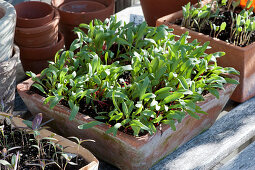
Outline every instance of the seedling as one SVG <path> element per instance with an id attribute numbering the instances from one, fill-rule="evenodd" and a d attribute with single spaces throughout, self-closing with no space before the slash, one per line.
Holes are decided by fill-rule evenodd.
<path id="1" fill-rule="evenodd" d="M 105 133 L 117 134 L 118 129 L 122 129 L 124 133 L 130 131 L 135 136 L 146 133 L 152 134 L 157 132 L 156 127 L 162 124 L 168 124 L 175 130 L 175 122 L 181 122 L 187 113 L 194 118 L 199 119 L 198 113 L 207 114 L 195 103 L 204 100 L 203 92 L 208 91 L 219 98 L 218 89 L 223 89 L 224 83 L 238 83 L 237 81 L 226 78 L 221 74 L 230 73 L 239 74 L 234 68 L 224 68 L 217 66 L 216 58 L 223 56 L 224 52 L 219 52 L 212 54 L 206 54 L 205 51 L 208 47 L 209 43 L 201 44 L 196 41 L 188 43 L 188 33 L 183 34 L 178 40 L 174 40 L 176 36 L 165 26 L 153 27 L 149 27 L 145 22 L 137 26 L 130 23 L 129 24 L 117 22 L 117 18 L 113 17 L 103 22 L 95 20 L 88 24 L 81 24 L 80 27 L 88 29 L 87 35 L 81 28 L 75 28 L 78 38 L 72 44 L 70 49 L 56 54 L 55 61 L 50 63 L 49 67 L 42 71 L 38 78 L 33 72 L 26 72 L 36 82 L 32 85 L 46 95 L 44 103 L 49 103 L 51 110 L 58 104 L 64 103 L 70 107 L 71 111 L 69 119 L 73 120 L 79 111 L 85 110 L 84 115 L 91 112 L 96 120 L 79 126 L 80 129 L 86 129 L 104 123 L 110 127 Z M 197 20 L 201 28 L 209 16 L 210 10 L 210 6 L 206 6 L 194 13 L 199 17 Z M 190 15 L 187 7 L 187 15 L 185 23 L 190 23 Z M 214 33 L 218 36 L 223 29 L 224 24 Z"/>

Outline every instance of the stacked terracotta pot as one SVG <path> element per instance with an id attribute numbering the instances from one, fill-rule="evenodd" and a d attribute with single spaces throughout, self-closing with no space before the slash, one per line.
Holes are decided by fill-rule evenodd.
<path id="1" fill-rule="evenodd" d="M 58 25 L 60 18 L 58 11 L 54 9 L 51 5 L 43 2 L 33 1 L 18 3 L 15 7 L 17 15 L 17 21 L 15 35 L 15 42 L 20 48 L 21 61 L 25 71 L 32 71 L 35 73 L 39 73 L 48 66 L 48 61 L 52 61 L 57 51 L 64 47 L 64 39 L 62 34 L 58 32 Z"/>
<path id="2" fill-rule="evenodd" d="M 88 24 L 91 20 L 98 19 L 102 21 L 114 14 L 115 1 L 113 0 L 52 0 L 51 2 L 53 6 L 57 8 L 60 14 L 60 31 L 64 34 L 65 40 L 65 45 L 67 49 L 68 49 L 75 38 L 77 37 L 73 31 L 74 27 L 78 27 L 80 23 L 84 23 Z"/>

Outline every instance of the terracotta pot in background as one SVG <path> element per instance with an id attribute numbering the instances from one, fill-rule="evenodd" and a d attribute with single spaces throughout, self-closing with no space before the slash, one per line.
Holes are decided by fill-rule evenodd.
<path id="1" fill-rule="evenodd" d="M 35 93 L 31 93 L 30 88 L 33 83 L 34 82 L 30 79 L 18 84 L 17 89 L 19 94 L 26 105 L 32 114 L 40 113 L 41 112 L 46 119 L 53 118 L 55 119 L 48 125 L 57 130 L 63 135 L 66 136 L 72 135 L 82 139 L 92 139 L 96 141 L 96 143 L 82 143 L 88 148 L 98 157 L 122 169 L 147 169 L 157 162 L 194 137 L 210 127 L 214 122 L 225 105 L 237 85 L 231 84 L 225 84 L 224 86 L 225 90 L 219 90 L 220 97 L 218 99 L 211 94 L 205 95 L 205 101 L 197 103 L 203 110 L 209 114 L 199 114 L 200 118 L 199 120 L 195 119 L 187 114 L 180 124 L 176 122 L 176 131 L 171 130 L 170 126 L 166 125 L 162 125 L 162 131 L 160 131 L 158 127 L 158 132 L 152 135 L 147 134 L 140 137 L 135 137 L 118 131 L 116 136 L 104 133 L 110 128 L 105 124 L 101 124 L 85 130 L 81 130 L 77 128 L 78 125 L 91 122 L 95 120 L 88 116 L 78 113 L 73 121 L 69 121 L 70 109 L 62 105 L 57 105 L 52 109 L 49 108 L 49 104 L 45 105 L 44 102 L 45 98 Z M 227 76 L 238 81 L 238 77 L 234 75 Z"/>
<path id="2" fill-rule="evenodd" d="M 181 10 L 183 5 L 185 5 L 189 2 L 192 2 L 190 3 L 194 4 L 198 2 L 198 0 L 140 0 L 145 19 L 150 26 L 155 26 L 156 22 L 157 19 L 171 13 Z"/>
<path id="3" fill-rule="evenodd" d="M 0 62 L 5 61 L 6 61 L 11 58 L 13 50 L 13 46 L 14 36 L 16 21 L 16 12 L 14 7 L 9 3 L 5 1 L 0 1 Z"/>
<path id="4" fill-rule="evenodd" d="M 58 53 L 56 52 L 64 47 L 64 38 L 62 33 L 59 33 L 58 38 L 59 39 L 57 43 L 56 44 L 52 44 L 48 46 L 44 47 L 36 48 L 32 48 L 24 47 L 20 46 L 20 49 L 21 57 L 20 57 L 24 71 L 31 71 L 37 74 L 39 73 L 49 65 L 48 61 L 53 61 L 56 53 Z"/>
<path id="5" fill-rule="evenodd" d="M 54 10 L 52 6 L 46 3 L 37 1 L 26 1 L 28 2 L 23 2 L 16 5 L 15 6 L 16 11 L 17 15 L 17 27 L 26 28 L 30 28 L 42 26 L 48 23 L 53 19 L 54 15 Z"/>
<path id="6" fill-rule="evenodd" d="M 217 59 L 217 65 L 224 67 L 233 67 L 240 72 L 240 84 L 239 84 L 231 97 L 231 99 L 237 102 L 243 102 L 249 99 L 255 95 L 255 42 L 245 47 L 241 47 L 233 45 L 221 40 L 193 31 L 177 25 L 173 24 L 176 20 L 183 17 L 182 12 L 183 11 L 179 11 L 172 14 L 163 17 L 157 20 L 157 26 L 162 25 L 162 24 L 166 25 L 170 28 L 174 29 L 173 33 L 179 35 L 180 35 L 188 31 L 191 38 L 187 40 L 191 42 L 195 39 L 202 43 L 209 41 L 211 49 L 207 49 L 206 53 L 212 53 L 220 51 L 226 52 L 226 55 L 222 57 Z"/>
<path id="7" fill-rule="evenodd" d="M 15 43 L 20 46 L 32 48 L 30 47 L 42 47 L 51 45 L 57 43 L 58 39 L 58 25 L 60 18 L 58 11 L 55 8 L 54 11 L 54 18 L 49 22 L 41 26 L 32 28 L 26 28 L 16 27 L 15 36 Z"/>
<path id="8" fill-rule="evenodd" d="M 64 150 L 64 152 L 76 154 L 78 150 L 78 153 L 88 164 L 80 169 L 81 170 L 97 170 L 99 166 L 99 162 L 97 159 L 90 151 L 83 147 L 61 136 L 50 131 L 45 129 L 44 129 L 39 130 L 39 131 L 42 138 L 47 137 L 52 137 L 53 134 L 54 136 L 54 137 L 57 141 L 58 144 L 63 146 Z M 3 118 L 2 116 L 11 116 L 12 118 L 11 123 L 16 127 L 22 128 L 27 127 L 23 122 L 24 120 L 18 117 L 13 117 L 13 115 L 0 112 L 0 121 L 4 119 Z"/>
<path id="9" fill-rule="evenodd" d="M 86 0 L 80 0 L 76 1 L 70 0 L 52 0 L 51 2 L 54 7 L 58 8 L 58 9 L 60 13 L 60 25 L 59 23 L 60 30 L 64 35 L 66 48 L 68 49 L 75 38 L 77 38 L 73 31 L 74 27 L 78 27 L 80 23 L 86 23 L 88 24 L 91 20 L 95 19 L 99 19 L 103 21 L 107 18 L 114 14 L 114 9 L 115 1 L 113 0 L 96 0 L 92 1 Z M 79 8 L 83 6 L 83 9 Z M 88 12 L 83 12 L 86 11 Z"/>

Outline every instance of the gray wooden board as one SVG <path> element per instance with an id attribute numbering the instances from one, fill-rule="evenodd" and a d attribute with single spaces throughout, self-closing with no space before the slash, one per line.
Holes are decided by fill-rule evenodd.
<path id="1" fill-rule="evenodd" d="M 194 138 L 184 145 L 179 148 L 174 152 L 166 157 L 150 169 L 207 169 L 212 168 L 216 165 L 223 159 L 230 154 L 255 135 L 255 98 L 253 98 L 238 106 L 222 117 L 216 121 L 214 125 L 208 130 Z"/>
<path id="2" fill-rule="evenodd" d="M 222 170 L 254 170 L 255 168 L 255 142 L 254 142 L 251 144 L 241 152 L 239 154 L 234 157 L 223 166 L 219 169 Z"/>

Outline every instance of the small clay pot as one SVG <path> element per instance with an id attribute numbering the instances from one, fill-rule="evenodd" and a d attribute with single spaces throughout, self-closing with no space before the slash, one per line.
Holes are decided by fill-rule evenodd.
<path id="1" fill-rule="evenodd" d="M 59 11 L 62 23 L 70 25 L 78 25 L 81 23 L 85 22 L 89 22 L 95 18 L 99 11 L 107 7 L 103 4 L 98 2 L 88 1 L 72 1 L 67 3 L 62 4 L 59 8 Z M 75 18 L 75 20 L 72 19 Z M 95 15 L 92 14 L 94 13 Z"/>
<path id="2" fill-rule="evenodd" d="M 15 6 L 16 11 L 17 15 L 17 27 L 26 28 L 30 28 L 42 26 L 48 23 L 53 19 L 54 15 L 54 10 L 52 6 L 46 3 L 37 1 L 26 1 L 28 2 L 23 2 L 16 5 Z"/>
<path id="3" fill-rule="evenodd" d="M 64 38 L 63 34 L 59 32 L 58 37 L 59 41 L 55 44 L 50 45 L 46 47 L 36 48 L 30 48 L 19 46 L 20 48 L 20 57 L 24 71 L 31 71 L 37 74 L 39 73 L 49 65 L 48 61 L 53 61 L 56 53 L 58 53 L 56 52 L 64 47 Z"/>
<path id="4" fill-rule="evenodd" d="M 93 20 L 96 19 L 103 21 L 107 18 L 114 14 L 114 9 L 115 1 L 113 0 L 96 0 L 92 1 L 86 0 L 75 0 L 77 1 L 69 0 L 52 0 L 51 2 L 54 7 L 58 8 L 58 9 L 60 13 L 60 22 L 59 26 L 60 30 L 64 35 L 66 48 L 68 49 L 75 38 L 77 38 L 77 34 L 76 36 L 73 31 L 74 27 L 78 27 L 80 23 L 85 23 L 87 24 Z"/>
<path id="5" fill-rule="evenodd" d="M 198 2 L 198 0 L 140 0 L 141 5 L 144 15 L 145 19 L 150 26 L 155 26 L 156 22 L 157 19 L 164 16 L 180 10 L 181 10 L 182 6 L 186 5 L 187 3 L 191 2 L 191 4 L 194 4 Z"/>
<path id="6" fill-rule="evenodd" d="M 60 18 L 58 11 L 55 8 L 54 11 L 54 19 L 42 26 L 33 28 L 26 28 L 16 27 L 15 36 L 15 43 L 20 46 L 27 47 L 31 47 L 35 48 L 40 47 L 45 47 L 54 44 L 56 44 L 58 40 L 58 25 Z"/>

